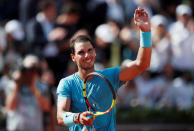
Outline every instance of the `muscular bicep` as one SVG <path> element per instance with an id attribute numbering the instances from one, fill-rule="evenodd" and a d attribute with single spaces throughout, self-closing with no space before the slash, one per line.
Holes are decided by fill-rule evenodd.
<path id="1" fill-rule="evenodd" d="M 126 64 L 122 66 L 119 74 L 119 80 L 122 81 L 128 81 L 133 79 L 141 73 L 141 71 L 138 66 L 137 67 L 136 61 L 130 61 L 132 62 L 127 62 Z"/>
<path id="2" fill-rule="evenodd" d="M 122 66 L 120 71 L 119 76 L 120 81 L 126 81 L 131 80 L 133 79 L 149 67 L 151 58 L 151 54 L 152 48 L 150 47 L 145 48 L 141 47 L 140 46 L 138 53 L 137 59 L 134 61 L 127 62 Z"/>
<path id="3" fill-rule="evenodd" d="M 67 98 L 59 98 L 57 102 L 57 118 L 58 122 L 60 125 L 64 125 L 63 119 L 63 115 L 64 113 L 69 111 L 71 102 L 71 99 Z"/>

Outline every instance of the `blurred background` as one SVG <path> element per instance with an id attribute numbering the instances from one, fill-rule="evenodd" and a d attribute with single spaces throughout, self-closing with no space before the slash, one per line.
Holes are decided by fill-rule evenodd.
<path id="1" fill-rule="evenodd" d="M 194 92 L 194 0 L 1 0 L 0 3 L 0 130 L 5 130 L 15 131 L 20 121 L 22 121 L 19 126 L 23 128 L 25 121 L 30 129 L 24 128 L 24 131 L 54 131 L 67 130 L 67 128 L 57 126 L 56 119 L 56 90 L 59 80 L 77 71 L 76 65 L 70 60 L 70 54 L 69 45 L 71 38 L 81 34 L 86 34 L 91 36 L 95 44 L 97 54 L 95 66 L 96 70 L 101 70 L 107 67 L 119 66 L 128 61 L 135 60 L 136 58 L 139 46 L 139 31 L 134 24 L 133 19 L 133 14 L 136 8 L 144 8 L 149 14 L 152 26 L 152 40 L 153 46 L 151 62 L 151 66 L 144 73 L 133 80 L 129 81 L 118 90 L 117 111 L 117 131 L 194 131 Z M 37 86 L 38 91 L 35 89 L 31 92 L 27 86 L 34 82 Z M 26 85 L 26 88 L 22 87 L 16 89 L 15 86 L 18 80 L 20 84 Z"/>

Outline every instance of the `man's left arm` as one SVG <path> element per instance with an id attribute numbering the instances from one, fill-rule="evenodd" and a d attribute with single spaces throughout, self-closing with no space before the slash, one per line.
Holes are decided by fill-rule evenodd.
<path id="1" fill-rule="evenodd" d="M 30 85 L 30 90 L 31 88 L 32 92 L 37 100 L 39 104 L 39 105 L 43 111 L 48 112 L 51 110 L 51 106 L 49 96 L 48 95 L 44 95 L 40 92 L 36 86 L 37 86 L 36 83 L 37 82 L 32 82 L 34 83 Z"/>
<path id="2" fill-rule="evenodd" d="M 137 57 L 138 58 L 134 61 L 128 62 L 124 65 L 122 66 L 120 71 L 119 76 L 120 81 L 126 81 L 134 79 L 137 76 L 145 70 L 150 66 L 151 56 L 152 49 L 151 32 L 151 26 L 150 21 L 148 15 L 148 13 L 142 9 L 136 9 L 134 15 L 134 23 L 135 23 L 138 28 L 139 26 L 140 32 L 140 45 Z"/>

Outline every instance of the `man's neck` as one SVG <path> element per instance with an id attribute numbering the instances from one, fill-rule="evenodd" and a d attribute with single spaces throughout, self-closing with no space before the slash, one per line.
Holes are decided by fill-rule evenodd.
<path id="1" fill-rule="evenodd" d="M 80 69 L 78 71 L 78 75 L 83 81 L 85 78 L 89 73 L 94 72 L 94 68 L 88 70 Z"/>

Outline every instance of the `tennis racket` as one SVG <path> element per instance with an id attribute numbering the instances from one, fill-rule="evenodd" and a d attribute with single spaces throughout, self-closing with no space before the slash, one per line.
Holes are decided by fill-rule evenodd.
<path id="1" fill-rule="evenodd" d="M 101 74 L 96 72 L 91 72 L 93 73 L 89 73 L 86 77 L 84 81 L 83 88 L 83 94 L 87 108 L 88 112 L 89 111 L 93 110 L 94 114 L 91 116 L 87 116 L 90 117 L 94 117 L 106 114 L 110 112 L 113 108 L 115 104 L 116 100 L 116 94 L 114 89 L 112 85 L 108 79 Z M 99 82 L 106 82 L 102 85 L 107 84 L 106 87 L 109 87 L 108 91 L 107 89 L 106 88 L 106 93 L 107 91 L 111 92 L 112 94 L 112 104 L 109 104 L 108 106 L 109 108 L 104 111 L 97 111 L 95 108 L 95 103 L 91 103 L 90 100 L 89 98 L 88 100 L 88 96 L 89 92 L 88 93 L 86 88 L 88 88 L 90 87 L 87 87 L 87 83 L 91 80 L 88 78 L 92 78 L 90 77 L 99 77 L 98 80 L 99 80 Z M 99 83 L 96 83 L 93 81 L 92 80 L 93 84 L 99 85 L 97 84 Z M 105 87 L 101 88 L 102 89 Z M 99 79 L 99 78 L 100 78 L 100 80 Z"/>

